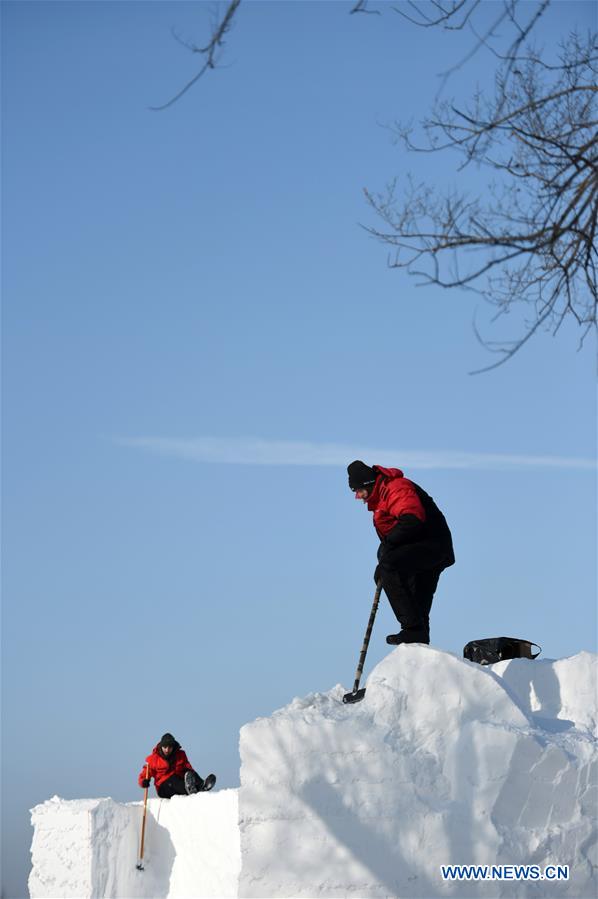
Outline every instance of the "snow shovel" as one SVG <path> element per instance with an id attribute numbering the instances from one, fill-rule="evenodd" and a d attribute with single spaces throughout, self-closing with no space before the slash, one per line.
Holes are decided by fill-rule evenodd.
<path id="1" fill-rule="evenodd" d="M 146 818 L 148 794 L 149 787 L 145 787 L 144 804 L 142 824 L 139 860 L 136 866 L 137 870 L 143 871 L 144 869 L 143 861 Z M 146 780 L 149 780 L 149 762 L 146 766 Z"/>
<path id="2" fill-rule="evenodd" d="M 355 703 L 361 701 L 365 695 L 365 688 L 359 689 L 359 685 L 369 644 L 370 638 L 378 608 L 382 587 L 382 582 L 378 581 L 371 611 L 356 672 L 353 690 L 343 696 L 343 703 Z"/>

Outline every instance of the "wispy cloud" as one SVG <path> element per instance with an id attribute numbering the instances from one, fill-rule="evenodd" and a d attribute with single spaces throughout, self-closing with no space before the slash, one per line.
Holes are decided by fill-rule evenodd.
<path id="1" fill-rule="evenodd" d="M 596 459 L 562 456 L 485 453 L 450 450 L 383 449 L 348 444 L 318 443 L 299 441 L 271 440 L 248 437 L 231 438 L 199 437 L 186 439 L 157 437 L 138 437 L 134 438 L 114 438 L 119 445 L 195 462 L 244 465 L 313 466 L 346 466 L 352 459 L 361 459 L 369 463 L 413 469 L 484 469 L 493 470 L 545 468 L 597 470 Z"/>

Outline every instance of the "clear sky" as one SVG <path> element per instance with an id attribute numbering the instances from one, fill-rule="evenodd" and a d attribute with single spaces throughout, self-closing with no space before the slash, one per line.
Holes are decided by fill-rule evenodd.
<path id="1" fill-rule="evenodd" d="M 198 60 L 174 41 L 170 29 L 200 44 L 208 36 L 211 4 L 4 2 L 2 6 L 3 72 L 3 800 L 6 897 L 24 896 L 30 838 L 28 808 L 52 796 L 140 799 L 136 778 L 145 756 L 166 729 L 175 733 L 201 774 L 215 771 L 222 787 L 238 785 L 238 730 L 243 724 L 311 691 L 351 685 L 372 599 L 376 544 L 370 516 L 347 489 L 345 465 L 355 457 L 400 467 L 437 499 L 453 530 L 457 564 L 442 576 L 432 612 L 432 643 L 457 654 L 472 637 L 513 635 L 537 641 L 548 658 L 596 649 L 595 498 L 595 339 L 578 351 L 579 332 L 566 325 L 556 339 L 542 334 L 506 366 L 477 377 L 467 373 L 494 360 L 473 336 L 473 316 L 488 330 L 492 313 L 472 294 L 427 289 L 387 265 L 387 251 L 359 226 L 376 224 L 362 194 L 411 171 L 441 188 L 454 183 L 474 191 L 485 183 L 475 170 L 459 173 L 452 156 L 413 158 L 393 143 L 386 124 L 425 114 L 439 85 L 437 75 L 470 48 L 472 36 L 416 30 L 384 5 L 384 16 L 349 16 L 350 3 L 242 3 L 222 67 L 165 113 L 147 109 L 168 99 L 196 70 Z M 542 39 L 550 47 L 575 24 L 591 27 L 593 3 L 554 3 L 542 22 Z M 493 73 L 489 57 L 474 57 L 447 88 L 460 97 Z M 385 602 L 374 630 L 367 671 L 388 651 L 383 637 L 397 627 Z"/>

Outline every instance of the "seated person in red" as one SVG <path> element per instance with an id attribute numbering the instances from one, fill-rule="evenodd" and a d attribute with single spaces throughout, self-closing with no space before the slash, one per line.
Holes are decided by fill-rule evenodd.
<path id="1" fill-rule="evenodd" d="M 150 755 L 146 759 L 146 764 L 139 775 L 138 782 L 141 788 L 149 787 L 151 778 L 154 778 L 156 790 L 159 797 L 169 799 L 175 795 L 187 795 L 202 791 L 210 790 L 214 785 L 216 779 L 213 774 L 209 775 L 205 781 L 195 772 L 190 763 L 185 752 L 171 733 L 165 733 Z"/>

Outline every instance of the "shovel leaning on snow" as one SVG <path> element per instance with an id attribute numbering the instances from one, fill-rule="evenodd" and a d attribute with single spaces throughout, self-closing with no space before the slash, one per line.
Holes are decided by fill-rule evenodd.
<path id="1" fill-rule="evenodd" d="M 136 868 L 142 872 L 144 869 L 143 861 L 146 818 L 147 809 L 148 791 L 149 787 L 145 787 L 144 802 L 141 836 L 139 859 Z M 146 780 L 149 780 L 149 762 L 146 766 Z"/>
<path id="2" fill-rule="evenodd" d="M 365 692 L 365 688 L 359 689 L 359 685 L 367 653 L 371 634 L 379 603 L 382 587 L 382 582 L 378 581 L 371 611 L 356 672 L 353 690 L 343 696 L 343 703 L 355 703 L 360 701 L 364 698 Z"/>

